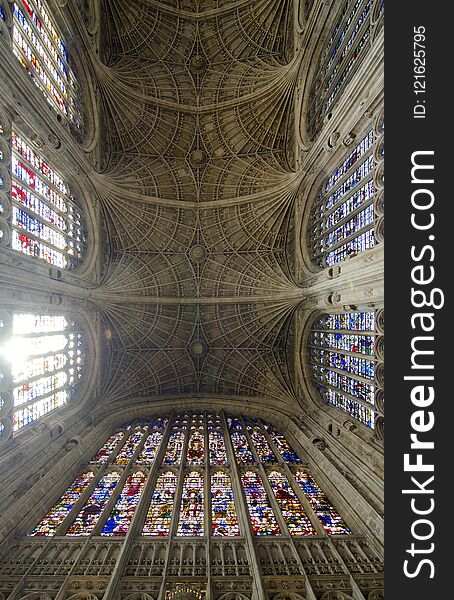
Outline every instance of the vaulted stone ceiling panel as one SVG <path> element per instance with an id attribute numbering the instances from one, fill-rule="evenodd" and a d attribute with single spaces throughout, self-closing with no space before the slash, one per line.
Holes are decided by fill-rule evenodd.
<path id="1" fill-rule="evenodd" d="M 302 298 L 293 280 L 288 252 L 293 246 L 293 206 L 302 175 L 294 171 L 287 157 L 295 88 L 301 56 L 292 54 L 292 26 L 293 4 L 291 0 L 174 1 L 142 0 L 131 3 L 104 0 L 105 28 L 102 56 L 96 66 L 105 125 L 103 169 L 92 177 L 102 203 L 111 242 L 111 262 L 102 283 L 92 294 L 104 316 L 106 337 L 111 349 L 106 386 L 101 396 L 109 403 L 185 395 L 220 395 L 275 399 L 289 406 L 295 401 L 287 359 L 288 333 L 294 308 Z"/>

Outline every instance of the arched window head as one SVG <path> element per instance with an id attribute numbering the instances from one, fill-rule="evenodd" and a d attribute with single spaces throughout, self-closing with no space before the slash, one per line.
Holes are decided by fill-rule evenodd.
<path id="1" fill-rule="evenodd" d="M 371 10 L 374 0 L 344 0 L 329 36 L 322 50 L 311 91 L 308 113 L 308 131 L 313 139 L 321 128 L 325 117 L 329 114 L 341 96 L 346 86 L 358 68 L 371 46 L 370 41 L 372 29 L 371 16 Z"/>
<path id="2" fill-rule="evenodd" d="M 338 313 L 318 316 L 311 329 L 308 340 L 308 357 L 312 379 L 324 401 L 342 411 L 370 428 L 374 429 L 377 410 L 376 394 L 382 383 L 378 381 L 377 359 L 375 355 L 376 344 L 375 323 L 375 311 Z"/>
<path id="3" fill-rule="evenodd" d="M 84 354 L 82 334 L 76 323 L 67 317 L 59 314 L 36 314 L 29 312 L 4 313 L 0 320 L 2 325 L 0 329 L 0 392 L 6 405 L 1 408 L 14 432 L 52 411 L 69 403 L 73 397 L 84 367 Z"/>
<path id="4" fill-rule="evenodd" d="M 374 205 L 374 201 L 377 195 L 377 187 L 382 185 L 378 180 L 379 163 L 383 160 L 382 154 L 377 155 L 377 140 L 382 151 L 382 137 L 370 128 L 352 148 L 347 151 L 343 158 L 323 181 L 316 200 L 312 208 L 308 228 L 307 239 L 312 259 L 320 268 L 328 267 L 341 262 L 375 246 L 377 242 L 376 228 L 381 229 L 381 221 Z"/>
<path id="5" fill-rule="evenodd" d="M 3 242 L 22 254 L 50 264 L 62 269 L 72 270 L 81 263 L 86 249 L 86 231 L 82 212 L 74 195 L 64 177 L 48 162 L 37 151 L 32 142 L 14 126 L 10 136 L 10 171 L 8 175 L 10 194 L 8 201 L 8 211 L 1 212 L 0 217 L 5 231 Z M 2 197 L 7 195 L 6 185 Z"/>
<path id="6" fill-rule="evenodd" d="M 23 67 L 57 113 L 68 120 L 77 129 L 81 130 L 83 117 L 79 90 L 68 50 L 55 21 L 52 16 L 47 3 L 42 0 L 16 0 L 13 4 L 13 18 L 12 29 L 13 51 Z"/>
<path id="7" fill-rule="evenodd" d="M 85 465 L 72 484 L 32 532 L 32 536 L 125 536 L 134 518 L 138 534 L 148 539 L 171 538 L 181 541 L 185 538 L 237 538 L 244 535 L 247 528 L 253 536 L 291 536 L 299 538 L 318 534 L 347 535 L 352 532 L 304 466 L 303 461 L 284 436 L 268 423 L 239 416 L 218 415 L 196 412 L 138 420 L 113 433 L 89 463 Z"/>

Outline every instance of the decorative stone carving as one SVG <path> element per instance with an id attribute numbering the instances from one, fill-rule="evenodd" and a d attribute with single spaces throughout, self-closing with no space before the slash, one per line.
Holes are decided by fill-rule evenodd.
<path id="1" fill-rule="evenodd" d="M 356 134 L 352 132 L 350 132 L 344 137 L 343 142 L 344 146 L 348 147 L 350 145 L 354 142 L 356 138 Z"/>
<path id="2" fill-rule="evenodd" d="M 326 441 L 320 438 L 316 438 L 311 442 L 321 451 L 322 451 L 326 450 L 327 446 Z"/>
<path id="3" fill-rule="evenodd" d="M 349 431 L 353 432 L 357 430 L 358 429 L 357 425 L 353 422 L 349 420 L 347 420 L 343 422 L 343 427 Z"/>
<path id="4" fill-rule="evenodd" d="M 334 131 L 330 136 L 328 140 L 328 146 L 331 148 L 333 148 L 336 144 L 340 137 L 340 133 L 338 131 Z"/>
<path id="5" fill-rule="evenodd" d="M 49 142 L 50 142 L 55 149 L 59 149 L 61 146 L 61 141 L 58 137 L 53 134 L 49 134 L 48 137 Z"/>

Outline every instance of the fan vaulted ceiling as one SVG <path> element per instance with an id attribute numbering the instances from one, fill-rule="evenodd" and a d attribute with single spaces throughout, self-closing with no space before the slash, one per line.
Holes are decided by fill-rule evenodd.
<path id="1" fill-rule="evenodd" d="M 159 397 L 171 395 L 231 395 L 294 402 L 290 371 L 292 313 L 303 295 L 293 280 L 293 203 L 302 177 L 293 166 L 294 135 L 293 99 L 301 56 L 293 50 L 292 0 L 256 0 L 138 0 L 131 2 L 104 0 L 104 36 L 102 54 L 97 66 L 104 123 L 102 169 L 94 178 L 109 229 L 111 264 L 94 297 L 104 316 L 112 349 L 104 397 L 117 402 L 135 397 Z"/>

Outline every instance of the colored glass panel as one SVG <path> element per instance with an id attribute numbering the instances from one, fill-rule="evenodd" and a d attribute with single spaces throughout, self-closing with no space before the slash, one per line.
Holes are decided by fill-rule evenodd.
<path id="1" fill-rule="evenodd" d="M 260 475 L 254 472 L 248 471 L 241 476 L 242 483 L 249 511 L 253 533 L 256 535 L 280 535 L 280 530 L 272 509 L 262 481 Z"/>
<path id="2" fill-rule="evenodd" d="M 137 464 L 149 465 L 153 463 L 156 457 L 156 455 L 163 437 L 163 432 L 158 430 L 147 436 L 145 443 L 136 460 Z"/>
<path id="3" fill-rule="evenodd" d="M 158 476 L 155 488 L 153 492 L 150 505 L 144 527 L 142 535 L 147 536 L 167 536 L 169 533 L 178 478 L 173 472 L 164 472 Z"/>
<path id="4" fill-rule="evenodd" d="M 53 108 L 64 115 L 79 128 L 81 124 L 82 116 L 77 84 L 69 60 L 67 49 L 50 15 L 44 2 L 40 0 L 17 0 L 13 5 L 13 14 L 14 18 L 12 31 L 13 43 L 13 51 L 22 65 Z"/>
<path id="5" fill-rule="evenodd" d="M 163 463 L 167 464 L 177 464 L 181 462 L 186 432 L 182 431 L 174 431 L 170 436 L 166 451 Z"/>
<path id="6" fill-rule="evenodd" d="M 188 464 L 193 465 L 202 465 L 204 462 L 204 433 L 203 429 L 198 429 L 196 430 L 191 430 L 189 440 L 188 447 L 186 455 Z"/>
<path id="7" fill-rule="evenodd" d="M 120 474 L 116 472 L 105 474 L 99 482 L 72 525 L 68 528 L 67 535 L 78 536 L 87 536 L 91 534 L 108 502 L 111 497 L 120 478 Z"/>
<path id="8" fill-rule="evenodd" d="M 133 517 L 142 493 L 146 478 L 145 474 L 139 471 L 129 476 L 113 508 L 111 513 L 104 526 L 101 535 L 104 536 L 125 536 Z"/>
<path id="9" fill-rule="evenodd" d="M 344 522 L 338 513 L 312 477 L 303 471 L 299 471 L 295 474 L 295 478 L 311 505 L 315 513 L 321 522 L 327 534 L 332 535 L 341 535 L 350 534 L 351 530 Z"/>
<path id="10" fill-rule="evenodd" d="M 353 417 L 373 429 L 375 416 L 373 408 L 375 401 L 375 363 L 374 359 L 375 339 L 373 334 L 375 317 L 373 311 L 321 315 L 313 325 L 308 342 L 308 348 L 312 377 L 325 401 Z"/>
<path id="11" fill-rule="evenodd" d="M 183 484 L 182 498 L 179 518 L 177 536 L 188 536 L 195 537 L 204 535 L 204 489 L 203 476 L 197 472 L 191 472 L 186 475 Z"/>
<path id="12" fill-rule="evenodd" d="M 211 475 L 211 501 L 212 523 L 212 536 L 238 536 L 239 532 L 238 519 L 236 514 L 233 491 L 229 475 L 221 472 Z"/>
<path id="13" fill-rule="evenodd" d="M 104 445 L 92 459 L 91 464 L 105 464 L 124 436 L 124 432 L 120 432 L 111 436 Z"/>
<path id="14" fill-rule="evenodd" d="M 60 525 L 61 525 L 76 503 L 89 486 L 94 477 L 94 473 L 91 471 L 80 475 L 69 488 L 62 497 L 58 503 L 53 506 L 53 507 L 34 530 L 31 534 L 33 536 L 53 536 Z"/>
<path id="15" fill-rule="evenodd" d="M 259 425 L 253 426 L 248 425 L 248 430 L 253 444 L 258 455 L 259 459 L 262 463 L 272 463 L 276 462 L 276 458 L 270 447 L 266 438 L 260 430 Z"/>
<path id="16" fill-rule="evenodd" d="M 275 430 L 270 426 L 265 425 L 265 426 L 278 450 L 282 457 L 286 462 L 293 463 L 300 463 L 301 461 L 296 452 L 293 450 L 288 442 L 282 434 Z"/>
<path id="17" fill-rule="evenodd" d="M 25 313 L 17 313 L 13 315 L 11 337 L 5 341 L 0 349 L 9 367 L 13 382 L 12 391 L 14 402 L 13 429 L 16 430 L 41 417 L 52 410 L 62 406 L 71 399 L 76 384 L 81 375 L 84 359 L 81 334 L 75 331 L 77 325 L 61 315 L 40 315 Z"/>
<path id="18" fill-rule="evenodd" d="M 303 508 L 299 499 L 290 485 L 286 476 L 280 472 L 274 471 L 267 474 L 274 494 L 287 526 L 289 533 L 296 536 L 307 535 L 315 535 L 316 533 L 312 525 Z"/>
<path id="19" fill-rule="evenodd" d="M 227 464 L 227 458 L 225 445 L 224 438 L 222 432 L 217 430 L 212 430 L 214 431 L 209 431 L 209 444 L 210 460 L 210 464 Z"/>
<path id="20" fill-rule="evenodd" d="M 12 248 L 26 255 L 39 258 L 60 268 L 71 269 L 75 267 L 81 262 L 86 245 L 86 235 L 82 214 L 67 184 L 59 173 L 50 166 L 33 148 L 30 141 L 14 130 L 11 137 L 12 151 L 12 205 L 11 224 L 13 229 L 12 236 Z"/>
<path id="21" fill-rule="evenodd" d="M 244 464 L 253 463 L 254 459 L 251 450 L 250 450 L 248 441 L 243 431 L 243 428 L 240 420 L 236 418 L 228 418 L 228 424 L 232 443 L 234 448 L 236 459 L 239 464 Z"/>
<path id="22" fill-rule="evenodd" d="M 138 431 L 134 432 L 130 435 L 122 449 L 117 456 L 114 462 L 116 464 L 121 464 L 125 465 L 129 463 L 135 452 L 139 444 L 142 440 L 144 435 L 143 431 L 139 429 Z"/>

